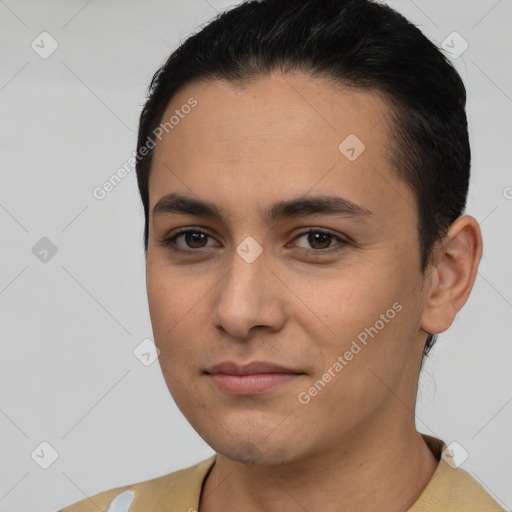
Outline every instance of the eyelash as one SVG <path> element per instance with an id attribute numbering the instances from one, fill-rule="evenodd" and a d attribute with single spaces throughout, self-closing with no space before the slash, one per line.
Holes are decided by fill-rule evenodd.
<path id="1" fill-rule="evenodd" d="M 206 232 L 200 229 L 184 229 L 168 237 L 159 240 L 159 244 L 165 247 L 170 247 L 175 252 L 189 255 L 206 250 L 204 248 L 196 249 L 181 249 L 175 245 L 175 241 L 178 237 L 189 233 L 202 234 L 208 237 L 214 238 Z M 310 229 L 297 235 L 294 240 L 306 235 L 319 233 L 322 234 L 327 235 L 338 241 L 339 243 L 334 245 L 335 249 L 332 248 L 332 246 L 324 249 L 312 249 L 298 248 L 300 253 L 306 253 L 310 255 L 313 252 L 331 254 L 340 250 L 348 243 L 348 241 L 330 232 L 319 229 Z"/>

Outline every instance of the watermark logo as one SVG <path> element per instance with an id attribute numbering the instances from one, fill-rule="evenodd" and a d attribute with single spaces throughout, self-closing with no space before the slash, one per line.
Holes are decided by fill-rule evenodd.
<path id="1" fill-rule="evenodd" d="M 59 455 L 57 451 L 49 442 L 43 441 L 32 451 L 31 456 L 35 463 L 43 469 L 48 469 L 57 459 Z"/>
<path id="2" fill-rule="evenodd" d="M 460 33 L 455 31 L 451 33 L 443 40 L 441 45 L 444 50 L 448 52 L 451 57 L 455 59 L 459 58 L 467 49 L 469 46 L 468 42 L 464 39 Z"/>
<path id="3" fill-rule="evenodd" d="M 149 366 L 159 357 L 160 351 L 153 341 L 152 339 L 146 338 L 134 349 L 133 353 L 136 358 L 145 366 Z"/>
<path id="4" fill-rule="evenodd" d="M 244 445 L 240 449 L 237 454 L 237 459 L 241 460 L 244 464 L 255 464 L 259 462 L 262 456 L 261 452 L 257 446 L 250 442 L 249 442 Z"/>
<path id="5" fill-rule="evenodd" d="M 47 263 L 54 257 L 58 250 L 57 246 L 47 237 L 42 237 L 32 248 L 32 253 L 43 263 Z"/>
<path id="6" fill-rule="evenodd" d="M 459 467 L 466 461 L 469 456 L 469 453 L 458 442 L 454 441 L 447 445 L 446 449 L 442 452 L 441 456 L 451 467 L 455 469 Z"/>
<path id="7" fill-rule="evenodd" d="M 46 59 L 50 57 L 57 49 L 59 45 L 57 41 L 47 32 L 43 31 L 31 42 L 31 47 L 42 59 Z"/>
<path id="8" fill-rule="evenodd" d="M 338 148 L 341 153 L 350 161 L 354 161 L 363 153 L 366 148 L 364 144 L 355 134 L 351 133 L 339 144 Z"/>
<path id="9" fill-rule="evenodd" d="M 244 239 L 236 248 L 236 252 L 249 264 L 253 262 L 260 256 L 263 251 L 262 247 L 254 238 L 249 236 Z"/>

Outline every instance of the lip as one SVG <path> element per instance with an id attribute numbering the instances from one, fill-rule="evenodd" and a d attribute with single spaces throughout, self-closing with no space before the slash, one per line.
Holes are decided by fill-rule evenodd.
<path id="1" fill-rule="evenodd" d="M 245 365 L 239 365 L 231 361 L 226 361 L 217 364 L 211 367 L 205 372 L 218 389 L 228 394 L 235 395 L 250 395 L 263 393 L 295 379 L 305 374 L 302 372 L 287 368 L 274 363 L 259 361 L 254 361 Z"/>
<path id="2" fill-rule="evenodd" d="M 209 368 L 206 372 L 212 374 L 216 374 L 220 373 L 234 375 L 250 375 L 268 373 L 287 373 L 298 374 L 303 372 L 296 371 L 270 362 L 258 361 L 254 361 L 244 365 L 239 365 L 231 361 L 224 361 Z"/>

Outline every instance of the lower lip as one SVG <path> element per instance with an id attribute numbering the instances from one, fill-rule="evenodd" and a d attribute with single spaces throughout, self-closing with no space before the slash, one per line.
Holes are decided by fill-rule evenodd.
<path id="1" fill-rule="evenodd" d="M 234 395 L 249 395 L 262 393 L 266 391 L 288 382 L 300 376 L 299 374 L 285 373 L 267 373 L 244 375 L 238 375 L 217 373 L 208 375 L 219 389 L 224 392 Z"/>

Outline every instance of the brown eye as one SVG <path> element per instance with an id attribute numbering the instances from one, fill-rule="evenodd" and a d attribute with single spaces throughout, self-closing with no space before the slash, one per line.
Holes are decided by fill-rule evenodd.
<path id="1" fill-rule="evenodd" d="M 193 252 L 194 250 L 198 250 L 209 247 L 208 243 L 208 239 L 214 239 L 208 234 L 198 229 L 190 229 L 188 230 L 183 230 L 171 236 L 166 237 L 160 241 L 160 244 L 164 246 L 172 246 L 173 250 L 185 252 Z M 183 242 L 177 243 L 180 238 L 183 238 Z"/>
<path id="2" fill-rule="evenodd" d="M 314 251 L 326 251 L 332 247 L 338 245 L 342 245 L 346 242 L 340 237 L 335 235 L 328 232 L 317 230 L 311 230 L 298 236 L 296 240 L 306 237 L 306 246 L 302 245 L 303 246 L 299 245 L 300 248 L 310 249 Z M 339 243 L 332 244 L 333 240 L 337 241 Z"/>
<path id="3" fill-rule="evenodd" d="M 308 243 L 310 243 L 314 249 L 323 249 L 328 248 L 332 240 L 333 236 L 325 233 L 316 233 L 310 232 L 308 235 Z"/>
<path id="4" fill-rule="evenodd" d="M 208 237 L 205 233 L 199 232 L 189 231 L 182 234 L 183 237 L 186 244 L 189 248 L 200 248 L 204 247 Z"/>

